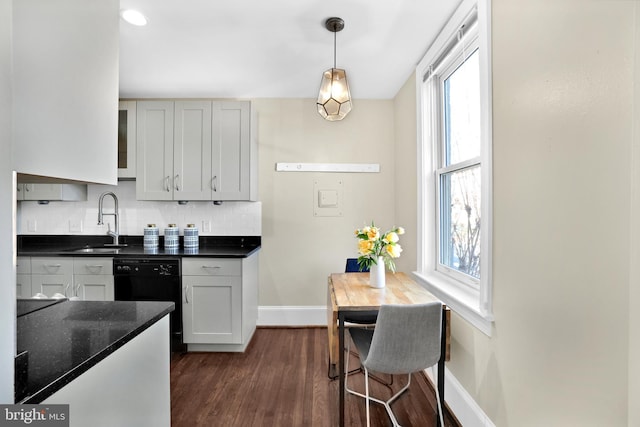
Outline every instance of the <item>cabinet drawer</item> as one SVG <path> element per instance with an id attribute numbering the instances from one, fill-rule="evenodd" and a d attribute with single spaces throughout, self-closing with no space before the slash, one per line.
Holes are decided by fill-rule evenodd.
<path id="1" fill-rule="evenodd" d="M 31 261 L 30 257 L 17 257 L 16 269 L 16 273 L 19 274 L 31 274 Z"/>
<path id="2" fill-rule="evenodd" d="M 74 258 L 73 265 L 73 270 L 74 274 L 101 275 L 113 275 L 113 265 L 112 258 L 92 257 L 82 257 L 80 258 Z"/>
<path id="3" fill-rule="evenodd" d="M 196 259 L 183 259 L 182 264 L 182 275 L 185 276 L 241 276 L 242 267 L 241 266 L 241 259 L 211 258 L 200 258 Z"/>
<path id="4" fill-rule="evenodd" d="M 73 261 L 71 258 L 57 257 L 31 257 L 31 270 L 32 274 L 61 275 L 67 274 L 71 275 L 73 272 Z"/>

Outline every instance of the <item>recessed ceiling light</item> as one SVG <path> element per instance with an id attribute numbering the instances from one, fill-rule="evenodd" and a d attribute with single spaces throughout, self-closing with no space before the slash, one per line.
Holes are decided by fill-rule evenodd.
<path id="1" fill-rule="evenodd" d="M 121 11 L 121 17 L 127 22 L 133 25 L 138 26 L 143 26 L 147 25 L 148 21 L 146 17 L 140 12 L 136 10 L 128 9 Z"/>

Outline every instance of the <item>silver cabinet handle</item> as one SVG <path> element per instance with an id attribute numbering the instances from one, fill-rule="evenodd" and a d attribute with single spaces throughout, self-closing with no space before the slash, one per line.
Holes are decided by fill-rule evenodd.
<path id="1" fill-rule="evenodd" d="M 74 296 L 78 297 L 78 294 L 81 287 L 81 284 L 78 284 L 76 288 L 75 287 Z"/>
<path id="2" fill-rule="evenodd" d="M 222 267 L 218 266 L 211 266 L 203 265 L 202 268 L 209 269 L 219 269 Z"/>
<path id="3" fill-rule="evenodd" d="M 169 184 L 169 182 L 170 176 L 166 176 L 165 179 L 165 190 L 168 192 L 172 191 L 171 190 Z"/>
<path id="4" fill-rule="evenodd" d="M 64 294 L 66 298 L 68 295 L 68 289 L 70 285 L 69 283 L 67 284 L 66 285 L 64 289 Z"/>
<path id="5" fill-rule="evenodd" d="M 46 271 L 52 273 L 53 271 L 57 271 L 60 267 L 61 269 L 61 264 L 45 264 L 43 266 Z"/>
<path id="6" fill-rule="evenodd" d="M 184 288 L 184 293 L 186 305 L 187 304 L 191 303 L 189 302 L 188 293 L 189 287 L 188 285 Z"/>
<path id="7" fill-rule="evenodd" d="M 217 192 L 217 175 L 212 178 L 212 188 L 214 192 Z"/>
<path id="8" fill-rule="evenodd" d="M 176 174 L 175 178 L 174 179 L 175 183 L 175 187 L 176 191 L 180 191 L 179 178 L 179 174 Z"/>

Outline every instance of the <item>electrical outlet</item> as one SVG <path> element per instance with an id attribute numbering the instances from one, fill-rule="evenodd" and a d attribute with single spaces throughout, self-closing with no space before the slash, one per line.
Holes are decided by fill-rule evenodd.
<path id="1" fill-rule="evenodd" d="M 74 220 L 75 219 L 70 219 L 69 222 L 69 232 L 74 233 L 79 233 L 83 231 L 83 221 L 78 219 Z"/>
<path id="2" fill-rule="evenodd" d="M 211 222 L 208 220 L 203 220 L 202 223 L 202 232 L 205 233 L 210 233 L 211 231 Z"/>

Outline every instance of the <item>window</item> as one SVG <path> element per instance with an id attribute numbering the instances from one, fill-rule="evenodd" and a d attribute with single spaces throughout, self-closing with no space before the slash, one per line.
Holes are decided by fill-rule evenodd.
<path id="1" fill-rule="evenodd" d="M 421 173 L 419 177 L 421 222 L 418 267 L 417 275 L 429 289 L 460 315 L 489 335 L 491 331 L 491 233 L 491 174 L 490 137 L 491 133 L 488 25 L 487 1 L 464 0 L 418 66 L 416 74 L 419 104 L 419 148 L 421 163 Z"/>

